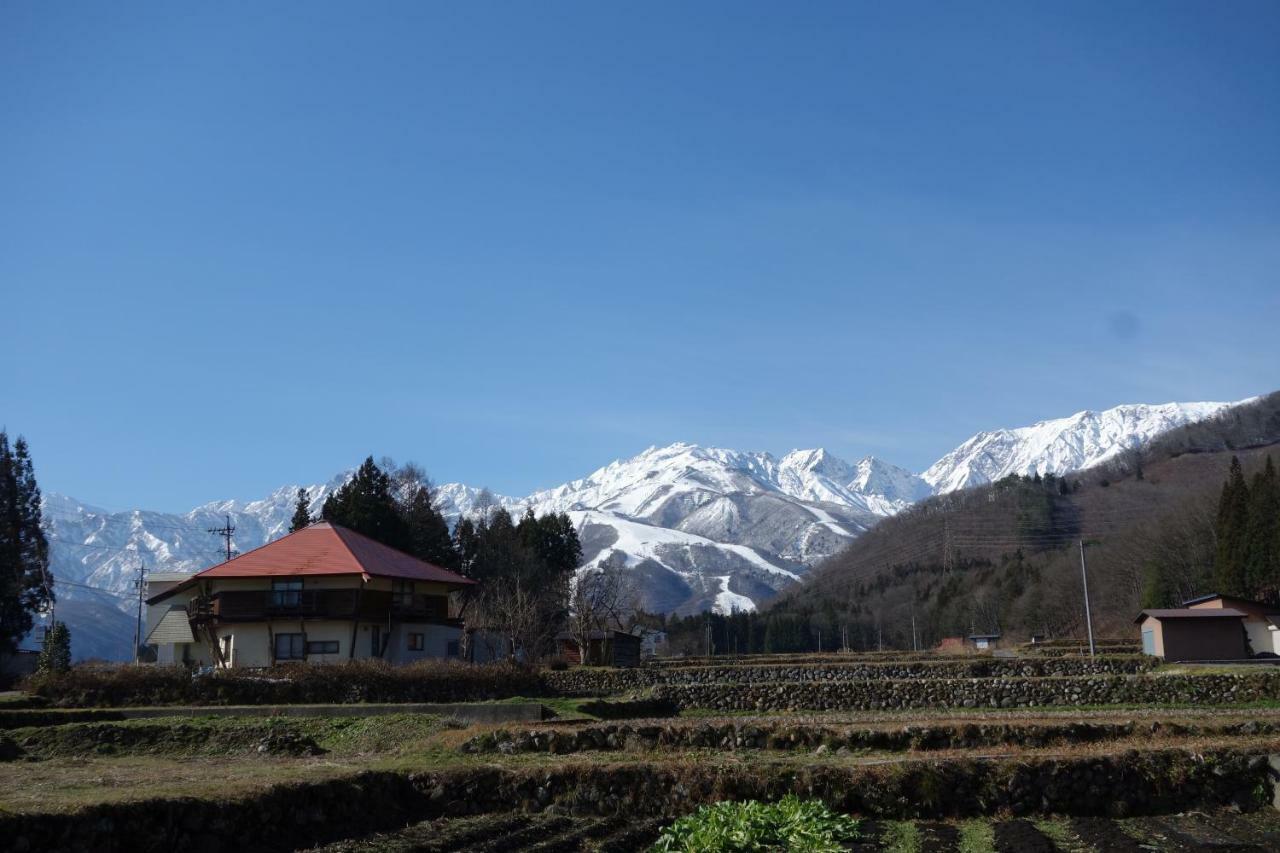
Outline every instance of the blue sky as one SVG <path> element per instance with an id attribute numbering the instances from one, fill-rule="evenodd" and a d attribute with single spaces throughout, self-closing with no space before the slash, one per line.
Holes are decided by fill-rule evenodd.
<path id="1" fill-rule="evenodd" d="M 919 470 L 974 432 L 1128 402 L 1241 398 L 1280 386 L 1280 4 L 1272 3 L 471 3 L 3 3 L 0 12 L 0 423 L 30 438 L 43 487 L 108 506 L 182 510 L 215 497 L 256 497 L 283 483 L 319 481 L 371 454 L 417 460 L 439 481 L 460 480 L 514 494 L 564 481 L 648 446 L 678 440 L 775 451 L 821 445 L 852 459 L 869 452 Z"/>

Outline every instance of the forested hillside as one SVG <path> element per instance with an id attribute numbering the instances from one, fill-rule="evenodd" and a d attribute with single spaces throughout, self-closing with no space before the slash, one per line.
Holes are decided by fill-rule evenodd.
<path id="1" fill-rule="evenodd" d="M 1133 635 L 1132 619 L 1143 604 L 1170 604 L 1218 585 L 1214 564 L 1219 561 L 1219 505 L 1235 459 L 1239 459 L 1239 482 L 1261 481 L 1268 454 L 1280 465 L 1280 392 L 1163 436 L 1143 449 L 1099 467 L 1061 477 L 1010 477 L 988 485 L 933 498 L 881 523 L 818 568 L 802 583 L 784 591 L 766 613 L 717 619 L 710 629 L 717 648 L 815 648 L 819 631 L 828 650 L 845 640 L 854 648 L 928 646 L 947 636 L 997 630 L 1017 639 L 1041 632 L 1056 637 L 1084 635 L 1080 542 L 1084 544 L 1096 632 L 1103 635 Z M 1237 592 L 1266 593 L 1266 585 L 1245 580 Z"/>

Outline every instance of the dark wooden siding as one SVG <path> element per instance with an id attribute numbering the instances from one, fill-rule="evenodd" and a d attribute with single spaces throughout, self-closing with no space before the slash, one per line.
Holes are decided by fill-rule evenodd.
<path id="1" fill-rule="evenodd" d="M 1219 618 L 1161 619 L 1165 661 L 1222 660 L 1239 660 L 1247 657 L 1245 647 L 1245 632 L 1242 620 L 1238 617 Z"/>

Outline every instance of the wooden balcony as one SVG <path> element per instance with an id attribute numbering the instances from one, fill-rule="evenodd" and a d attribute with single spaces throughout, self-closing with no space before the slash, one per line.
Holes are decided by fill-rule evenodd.
<path id="1" fill-rule="evenodd" d="M 276 619 L 333 619 L 369 621 L 425 622 L 440 623 L 450 622 L 448 597 L 440 595 L 400 595 L 384 591 L 360 590 L 353 588 L 289 591 L 224 591 L 193 599 L 188 606 L 188 613 L 195 619 L 209 619 L 219 622 L 252 622 Z"/>

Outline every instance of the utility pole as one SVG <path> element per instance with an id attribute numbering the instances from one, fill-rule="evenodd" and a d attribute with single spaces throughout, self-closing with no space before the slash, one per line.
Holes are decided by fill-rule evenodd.
<path id="1" fill-rule="evenodd" d="M 1084 602 L 1085 612 L 1088 635 L 1090 653 L 1091 657 L 1096 655 L 1096 651 L 1091 619 L 1087 575 L 1087 571 L 1083 539 L 1079 539 L 1079 549 L 1081 565 Z"/>
<path id="2" fill-rule="evenodd" d="M 225 541 L 226 561 L 232 560 L 232 537 L 235 531 L 235 527 L 231 523 L 230 515 L 227 513 L 226 518 L 225 526 L 220 528 L 211 528 L 207 529 L 207 533 L 218 535 L 224 537 Z"/>
<path id="3" fill-rule="evenodd" d="M 918 650 L 916 623 L 914 608 L 914 600 L 912 604 L 911 615 L 913 647 L 913 652 L 917 652 Z"/>
<path id="4" fill-rule="evenodd" d="M 137 602 L 137 615 L 134 639 L 134 664 L 140 663 L 140 647 L 143 641 L 142 630 L 143 597 L 146 586 L 146 575 L 145 564 L 140 560 L 138 570 L 138 576 L 135 582 L 138 597 Z"/>

